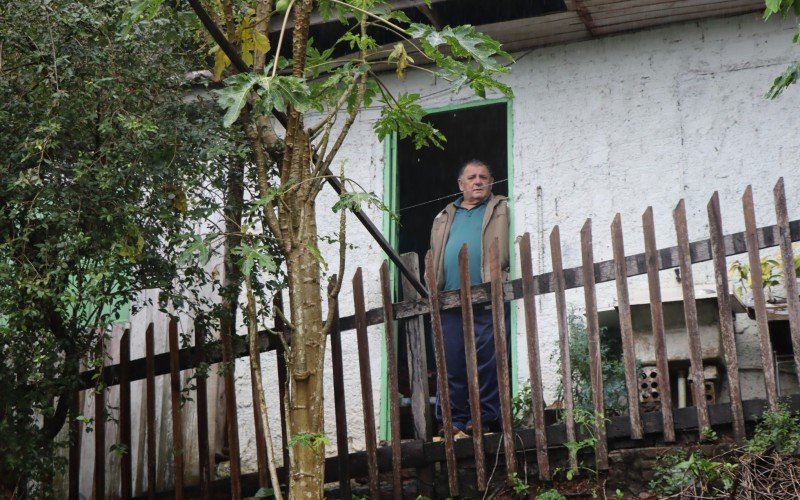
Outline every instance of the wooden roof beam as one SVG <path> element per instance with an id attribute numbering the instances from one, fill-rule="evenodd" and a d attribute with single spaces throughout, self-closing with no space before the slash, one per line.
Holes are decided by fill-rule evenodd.
<path id="1" fill-rule="evenodd" d="M 415 8 L 419 9 L 423 14 L 428 15 L 423 9 L 429 9 L 424 0 L 396 0 L 390 2 L 391 6 L 394 10 L 401 10 Z M 324 24 L 328 22 L 332 22 L 338 19 L 334 16 L 328 20 L 324 20 L 317 10 L 312 13 L 309 23 L 312 27 L 316 25 Z M 283 20 L 283 15 L 273 15 L 270 21 L 269 32 L 276 33 L 280 31 Z M 292 29 L 294 23 L 293 16 L 291 16 L 287 23 L 287 29 Z M 431 5 L 445 2 L 450 0 L 430 0 Z M 429 19 L 433 25 L 440 29 L 430 16 Z M 350 18 L 353 17 L 349 15 L 346 17 Z"/>
<path id="2" fill-rule="evenodd" d="M 594 36 L 597 35 L 596 31 L 597 27 L 588 8 L 584 5 L 582 0 L 564 0 L 568 11 L 572 11 L 577 13 L 580 19 L 586 27 L 589 32 Z"/>

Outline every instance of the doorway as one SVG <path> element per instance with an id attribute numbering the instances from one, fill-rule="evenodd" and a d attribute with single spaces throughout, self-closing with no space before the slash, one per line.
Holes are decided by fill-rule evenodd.
<path id="1" fill-rule="evenodd" d="M 416 252 L 420 260 L 420 279 L 424 282 L 424 257 L 430 246 L 430 232 L 433 219 L 447 204 L 456 200 L 460 195 L 457 183 L 458 171 L 463 164 L 473 159 L 479 159 L 491 167 L 494 179 L 493 193 L 508 196 L 513 218 L 513 189 L 508 180 L 513 171 L 511 163 L 511 102 L 503 99 L 481 101 L 431 110 L 426 117 L 427 121 L 444 134 L 447 140 L 442 149 L 432 146 L 417 150 L 410 139 L 396 140 L 386 147 L 388 169 L 385 179 L 385 201 L 401 217 L 398 224 L 385 220 L 384 227 L 391 241 L 400 253 Z M 397 347 L 400 390 L 405 396 L 409 396 L 408 369 L 405 340 L 401 332 Z M 436 394 L 435 368 L 429 322 L 426 324 L 430 395 Z M 512 359 L 511 376 L 516 390 L 516 321 L 512 313 L 511 355 Z M 388 429 L 388 404 L 385 391 L 382 391 L 381 426 L 381 430 Z M 396 297 L 402 301 L 399 280 L 395 280 Z M 405 425 L 401 431 L 405 437 L 410 430 Z M 511 260 L 513 269 L 514 250 L 511 246 Z"/>

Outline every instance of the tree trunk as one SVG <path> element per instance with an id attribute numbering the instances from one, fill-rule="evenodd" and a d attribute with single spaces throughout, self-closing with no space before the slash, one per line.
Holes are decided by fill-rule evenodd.
<path id="1" fill-rule="evenodd" d="M 302 229 L 303 241 L 296 241 L 287 257 L 287 264 L 291 317 L 293 327 L 291 356 L 289 366 L 290 374 L 290 437 L 304 436 L 310 438 L 293 445 L 293 472 L 290 485 L 290 498 L 322 498 L 324 479 L 324 461 L 325 455 L 322 438 L 324 433 L 322 380 L 325 345 L 322 316 L 320 307 L 321 297 L 319 261 L 310 248 L 315 248 L 317 233 L 314 205 L 310 203 L 294 213 L 302 213 L 294 230 Z"/>

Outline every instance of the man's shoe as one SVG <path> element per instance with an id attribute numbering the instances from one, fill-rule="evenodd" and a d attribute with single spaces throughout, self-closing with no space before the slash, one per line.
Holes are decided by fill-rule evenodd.
<path id="1" fill-rule="evenodd" d="M 463 439 L 469 437 L 464 431 L 456 426 L 453 426 L 452 432 L 453 432 L 454 439 Z M 445 437 L 445 429 L 443 425 L 439 430 L 438 435 L 441 439 Z"/>

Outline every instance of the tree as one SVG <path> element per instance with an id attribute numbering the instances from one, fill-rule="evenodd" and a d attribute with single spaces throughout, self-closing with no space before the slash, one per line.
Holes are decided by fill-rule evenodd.
<path id="1" fill-rule="evenodd" d="M 0 5 L 0 121 L 0 180 L 0 379 L 0 497 L 25 496 L 26 490 L 47 489 L 52 476 L 65 465 L 56 452 L 64 443 L 57 439 L 72 405 L 82 363 L 101 364 L 103 360 L 93 355 L 106 327 L 139 289 L 158 287 L 168 297 L 177 290 L 188 308 L 194 301 L 190 291 L 210 278 L 179 263 L 178 255 L 192 245 L 191 233 L 196 222 L 219 210 L 218 194 L 224 185 L 226 164 L 236 163 L 236 133 L 221 128 L 218 118 L 194 94 L 186 73 L 200 65 L 205 54 L 195 53 L 193 41 L 199 27 L 192 13 L 172 12 L 137 24 L 138 36 L 125 36 L 123 29 L 129 3 L 113 0 L 92 2 L 31 0 Z"/>
<path id="2" fill-rule="evenodd" d="M 800 61 L 796 61 L 788 66 L 786 70 L 780 75 L 776 77 L 766 95 L 769 99 L 775 99 L 790 85 L 796 83 L 800 75 Z M 766 6 L 763 18 L 767 19 L 774 14 L 779 14 L 784 18 L 790 15 L 800 16 L 800 0 L 765 0 Z M 792 38 L 792 43 L 796 44 L 800 43 L 800 26 L 799 24 Z"/>
<path id="3" fill-rule="evenodd" d="M 417 147 L 444 144 L 444 136 L 423 120 L 425 113 L 416 94 L 392 95 L 375 68 L 389 63 L 401 79 L 408 68 L 419 69 L 451 84 L 455 92 L 467 87 L 482 97 L 490 90 L 510 94 L 510 89 L 495 78 L 509 69 L 500 62 L 510 58 L 497 43 L 469 26 L 445 27 L 441 30 L 411 21 L 403 11 L 394 10 L 389 2 L 376 0 L 273 0 L 202 2 L 189 2 L 216 45 L 212 47 L 215 79 L 224 79 L 224 86 L 218 91 L 219 103 L 225 110 L 224 125 L 242 130 L 248 138 L 249 158 L 258 189 L 253 202 L 264 225 L 261 229 L 272 237 L 283 259 L 289 298 L 285 344 L 289 379 L 288 425 L 292 447 L 291 497 L 322 497 L 324 455 L 316 444 L 324 443 L 322 384 L 325 339 L 332 322 L 332 306 L 326 318 L 322 314 L 321 271 L 315 201 L 325 181 L 334 176 L 329 169 L 362 108 L 378 101 L 384 108 L 374 128 L 379 140 L 396 131 L 401 138 L 412 137 Z M 338 278 L 327 298 L 334 305 L 344 276 L 344 209 L 359 210 L 364 203 L 380 203 L 374 195 L 356 191 L 345 192 L 333 209 L 343 211 L 340 221 Z M 256 227 L 244 232 L 240 245 L 227 251 L 241 255 L 240 266 L 248 290 L 259 277 L 252 264 L 260 259 L 269 268 L 275 267 L 248 241 Z M 332 46 L 319 46 L 309 37 L 312 12 L 326 19 L 337 18 L 342 22 L 342 34 Z M 156 17 L 162 8 L 160 0 L 142 0 L 133 12 Z M 273 16 L 281 20 L 281 29 L 271 40 L 268 26 Z M 395 41 L 381 46 L 375 36 L 388 31 Z M 308 111 L 319 116 L 313 124 Z M 247 302 L 253 310 L 254 298 Z"/>

